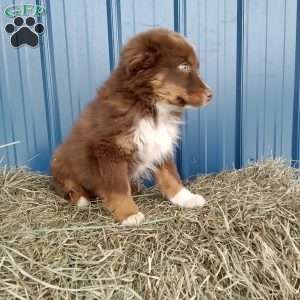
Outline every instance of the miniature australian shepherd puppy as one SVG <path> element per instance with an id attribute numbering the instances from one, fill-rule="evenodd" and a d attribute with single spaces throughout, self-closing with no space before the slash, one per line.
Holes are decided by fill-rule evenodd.
<path id="1" fill-rule="evenodd" d="M 68 137 L 63 144 L 59 146 L 54 154 L 52 162 L 52 173 L 57 191 L 63 192 L 70 202 L 79 206 L 85 206 L 89 204 L 89 199 L 97 197 L 103 199 L 104 206 L 110 211 L 116 220 L 125 225 L 138 225 L 143 221 L 144 216 L 135 203 L 132 197 L 133 189 L 140 178 L 150 171 L 153 175 L 163 195 L 173 203 L 178 206 L 190 208 L 202 206 L 206 201 L 201 195 L 193 194 L 184 187 L 177 172 L 173 158 L 176 145 L 178 141 L 181 118 L 185 107 L 199 107 L 208 104 L 212 98 L 212 92 L 199 76 L 199 62 L 192 46 L 180 34 L 164 29 L 154 29 L 137 35 L 126 44 L 121 53 L 119 63 L 117 67 L 98 93 L 95 100 L 90 103 L 81 114 Z"/>

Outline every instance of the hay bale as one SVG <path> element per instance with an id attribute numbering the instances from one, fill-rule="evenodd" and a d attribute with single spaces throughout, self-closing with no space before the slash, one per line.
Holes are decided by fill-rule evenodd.
<path id="1" fill-rule="evenodd" d="M 138 228 L 128 228 L 116 225 L 100 204 L 91 205 L 88 210 L 82 211 L 67 205 L 49 189 L 49 178 L 23 170 L 12 171 L 4 170 L 0 177 L 0 299 L 187 299 L 299 299 L 300 279 L 300 186 L 298 180 L 298 171 L 289 167 L 283 161 L 268 161 L 237 171 L 225 172 L 217 175 L 201 177 L 190 184 L 191 189 L 204 195 L 208 200 L 208 205 L 198 210 L 186 210 L 174 207 L 167 201 L 161 199 L 156 189 L 148 190 L 135 199 L 147 217 L 146 223 Z"/>

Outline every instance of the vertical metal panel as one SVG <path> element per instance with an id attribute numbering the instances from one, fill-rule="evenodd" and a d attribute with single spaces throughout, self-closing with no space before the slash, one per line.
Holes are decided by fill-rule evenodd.
<path id="1" fill-rule="evenodd" d="M 201 173 L 214 172 L 234 167 L 235 151 L 234 152 L 235 134 L 235 111 L 236 77 L 236 30 L 237 24 L 236 9 L 236 1 L 232 0 L 196 1 L 186 1 L 186 33 L 187 37 L 196 47 L 200 60 L 200 71 L 205 81 L 211 86 L 214 91 L 214 100 L 207 108 L 186 111 L 186 124 L 184 127 L 184 141 L 182 149 L 183 164 L 182 166 L 183 176 L 187 177 Z"/>
<path id="2" fill-rule="evenodd" d="M 67 134 L 82 108 L 96 94 L 96 89 L 109 74 L 109 63 L 108 40 L 105 0 L 75 1 L 68 0 L 36 1 L 25 1 L 32 4 L 43 4 L 47 10 L 47 14 L 39 19 L 45 26 L 46 30 L 40 43 L 40 47 L 35 48 L 23 47 L 17 49 L 10 47 L 8 35 L 4 31 L 5 23 L 13 21 L 2 14 L 6 6 L 14 4 L 24 4 L 24 1 L 1 1 L 1 45 L 0 49 L 1 75 L 1 128 L 0 145 L 13 141 L 21 141 L 16 145 L 5 149 L 0 152 L 7 159 L 3 162 L 13 165 L 27 164 L 34 169 L 48 171 L 51 153 Z"/>
<path id="3" fill-rule="evenodd" d="M 142 1 L 136 0 L 120 0 L 121 12 L 122 37 L 123 43 L 127 41 L 130 37 L 134 36 L 137 32 L 145 31 L 155 27 L 163 27 L 173 29 L 174 20 L 173 9 L 173 0 L 158 1 L 160 0 L 146 0 Z"/>
<path id="4" fill-rule="evenodd" d="M 243 78 L 243 108 L 242 112 L 243 126 L 243 146 L 242 160 L 244 165 L 249 161 L 271 156 L 283 156 L 291 160 L 292 146 L 292 129 L 293 107 L 295 60 L 296 20 L 297 2 L 292 0 L 282 1 L 283 0 L 266 1 L 254 0 L 245 2 L 244 13 Z"/>
<path id="5" fill-rule="evenodd" d="M 163 27 L 173 29 L 174 20 L 173 9 L 173 1 L 171 0 L 162 1 L 156 0 L 145 0 L 141 1 L 135 0 L 107 0 L 108 29 L 110 56 L 110 66 L 112 70 L 117 63 L 120 50 L 122 46 L 131 37 L 140 32 L 148 30 L 155 27 Z"/>
<path id="6" fill-rule="evenodd" d="M 120 0 L 120 13 L 121 11 L 120 19 L 122 30 L 122 44 L 126 43 L 129 38 L 140 32 L 148 30 L 155 27 L 162 27 L 166 28 L 173 29 L 174 20 L 173 9 L 173 1 L 171 0 L 162 1 L 156 0 L 146 0 L 142 1 L 134 0 Z"/>
<path id="7" fill-rule="evenodd" d="M 180 170 L 184 178 L 203 173 L 208 173 L 245 165 L 248 161 L 270 156 L 282 156 L 299 160 L 299 105 L 300 35 L 299 8 L 296 0 L 146 0 L 25 0 L 1 0 L 0 5 L 0 145 L 15 141 L 21 143 L 0 150 L 0 157 L 5 156 L 5 163 L 12 165 L 26 164 L 37 170 L 47 171 L 52 151 L 65 137 L 84 105 L 94 97 L 96 90 L 107 77 L 118 61 L 119 52 L 123 44 L 136 33 L 155 27 L 165 27 L 181 32 L 194 44 L 200 57 L 202 77 L 214 89 L 214 102 L 205 109 L 188 111 L 185 116 L 186 123 L 183 127 L 183 136 L 178 158 Z M 46 7 L 48 13 L 38 19 L 47 28 L 37 48 L 22 47 L 15 49 L 9 45 L 9 36 L 4 30 L 5 24 L 13 20 L 2 13 L 9 4 L 39 3 Z"/>
<path id="8" fill-rule="evenodd" d="M 47 135 L 46 114 L 44 103 L 43 84 L 40 76 L 42 67 L 40 59 L 40 52 L 39 48 L 32 50 L 27 47 L 22 47 L 14 50 L 10 45 L 9 38 L 4 31 L 5 24 L 12 20 L 2 16 L 0 17 L 1 35 L 0 60 L 1 71 L 1 105 L 4 113 L 1 117 L 3 123 L 3 130 L 6 131 L 0 138 L 0 144 L 4 144 L 8 142 L 19 141 L 20 143 L 7 149 L 5 153 L 8 164 L 27 164 L 31 166 L 35 169 L 43 170 L 47 167 L 50 153 Z M 1 12 L 9 5 L 22 3 L 22 1 L 6 1 L 1 1 Z M 27 3 L 34 4 L 34 1 L 27 1 Z"/>
<path id="9" fill-rule="evenodd" d="M 49 1 L 41 2 L 47 7 L 47 15 L 46 22 L 48 36 L 44 36 L 44 43 L 41 45 L 44 49 L 45 55 L 44 60 L 44 66 L 48 74 L 52 76 L 53 85 L 49 88 L 53 90 L 51 102 L 57 105 L 58 120 L 60 121 L 60 133 L 57 137 L 64 138 L 69 131 L 72 124 L 85 104 L 92 99 L 96 92 L 96 88 L 105 80 L 109 73 L 109 63 L 108 40 L 106 14 L 106 5 L 105 0 L 99 1 L 95 0 L 85 1 L 59 0 Z M 46 76 L 45 81 L 49 81 Z"/>

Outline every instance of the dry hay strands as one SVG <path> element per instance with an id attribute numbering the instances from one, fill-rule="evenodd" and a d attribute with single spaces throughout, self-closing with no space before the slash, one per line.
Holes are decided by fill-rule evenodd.
<path id="1" fill-rule="evenodd" d="M 135 199 L 147 217 L 145 224 L 136 228 L 129 228 L 115 224 L 99 202 L 82 211 L 67 205 L 50 190 L 49 178 L 26 170 L 3 171 L 0 176 L 0 299 L 187 299 L 264 299 L 269 300 L 300 299 L 300 197 L 299 172 L 281 160 L 269 160 L 238 170 L 198 178 L 189 184 L 190 189 L 207 197 L 208 204 L 200 209 L 186 210 L 175 207 L 160 197 L 156 189 L 147 190 Z"/>

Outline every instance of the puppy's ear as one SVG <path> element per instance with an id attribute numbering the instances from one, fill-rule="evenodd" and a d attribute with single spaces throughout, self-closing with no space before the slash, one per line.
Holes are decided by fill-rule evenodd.
<path id="1" fill-rule="evenodd" d="M 125 69 L 127 74 L 131 76 L 140 72 L 148 69 L 154 66 L 158 59 L 160 54 L 159 49 L 159 45 L 149 45 L 145 47 L 130 45 L 124 49 L 121 55 L 121 62 Z"/>

